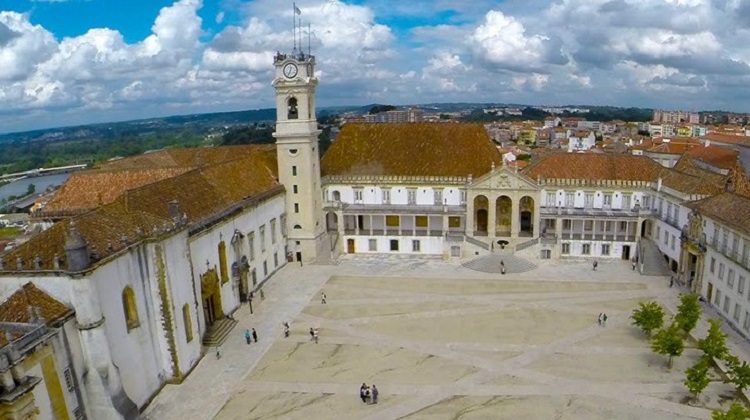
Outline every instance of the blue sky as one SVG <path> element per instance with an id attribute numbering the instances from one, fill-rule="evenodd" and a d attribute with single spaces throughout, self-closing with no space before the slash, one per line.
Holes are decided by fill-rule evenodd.
<path id="1" fill-rule="evenodd" d="M 750 111 L 750 45 L 750 0 L 713 1 L 709 0 L 298 0 L 303 22 L 311 24 L 313 48 L 318 60 L 318 106 L 379 103 L 406 104 L 455 101 L 506 102 L 553 105 L 576 104 L 635 106 L 696 110 L 711 109 Z M 273 107 L 272 53 L 291 48 L 292 1 L 279 0 L 0 0 L 0 132 L 179 114 Z"/>

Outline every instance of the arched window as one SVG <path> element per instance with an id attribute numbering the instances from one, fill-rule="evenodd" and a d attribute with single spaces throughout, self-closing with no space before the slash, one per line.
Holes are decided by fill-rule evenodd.
<path id="1" fill-rule="evenodd" d="M 288 107 L 288 119 L 292 120 L 293 119 L 298 119 L 298 102 L 296 98 L 293 97 L 289 99 L 287 103 Z"/>
<path id="2" fill-rule="evenodd" d="M 220 276 L 222 284 L 228 282 L 229 278 L 227 262 L 226 249 L 226 245 L 224 241 L 221 241 L 218 246 L 219 260 Z"/>
<path id="3" fill-rule="evenodd" d="M 185 303 L 182 308 L 183 319 L 186 333 L 186 340 L 188 343 L 192 341 L 193 337 L 192 323 L 191 318 L 189 304 Z"/>
<path id="4" fill-rule="evenodd" d="M 293 229 L 302 229 L 302 227 L 298 224 L 296 225 L 294 225 Z"/>
<path id="5" fill-rule="evenodd" d="M 134 291 L 131 286 L 126 286 L 122 293 L 122 297 L 123 309 L 125 317 L 127 329 L 129 331 L 135 328 L 139 327 L 139 321 L 137 308 L 135 296 Z"/>
<path id="6" fill-rule="evenodd" d="M 335 190 L 334 190 L 332 194 L 334 203 L 335 202 L 337 202 L 341 201 L 341 194 L 339 191 Z"/>

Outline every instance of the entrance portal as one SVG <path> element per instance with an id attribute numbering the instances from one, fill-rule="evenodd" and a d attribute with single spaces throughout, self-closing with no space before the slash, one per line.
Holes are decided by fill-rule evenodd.
<path id="1" fill-rule="evenodd" d="M 353 239 L 347 239 L 347 253 L 352 254 L 356 253 L 355 252 L 355 240 Z"/>
<path id="2" fill-rule="evenodd" d="M 223 313 L 221 299 L 220 281 L 216 269 L 211 269 L 201 276 L 201 292 L 204 315 L 204 318 L 207 326 L 211 325 L 218 319 L 223 318 Z"/>
<path id="3" fill-rule="evenodd" d="M 624 245 L 622 249 L 622 259 L 625 260 L 629 260 L 630 258 L 630 245 Z"/>

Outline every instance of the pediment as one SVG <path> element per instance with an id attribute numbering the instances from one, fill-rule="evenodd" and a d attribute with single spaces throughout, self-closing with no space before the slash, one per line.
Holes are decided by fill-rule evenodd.
<path id="1" fill-rule="evenodd" d="M 473 181 L 470 188 L 475 189 L 519 190 L 529 190 L 536 191 L 540 189 L 534 181 L 527 177 L 517 172 L 506 167 L 502 167 L 492 171 Z"/>

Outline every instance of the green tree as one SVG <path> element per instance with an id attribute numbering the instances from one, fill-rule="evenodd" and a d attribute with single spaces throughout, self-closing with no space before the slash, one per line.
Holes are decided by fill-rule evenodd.
<path id="1" fill-rule="evenodd" d="M 709 321 L 709 328 L 707 336 L 705 338 L 698 341 L 698 348 L 704 352 L 705 356 L 712 358 L 717 358 L 722 359 L 727 355 L 726 336 L 721 330 L 721 323 L 719 320 L 711 319 Z"/>
<path id="2" fill-rule="evenodd" d="M 684 348 L 684 344 L 680 326 L 677 322 L 673 322 L 672 325 L 657 332 L 653 337 L 651 345 L 652 350 L 657 353 L 668 356 L 668 368 L 671 369 L 673 364 L 673 357 L 679 357 L 683 352 Z"/>
<path id="3" fill-rule="evenodd" d="M 698 298 L 698 294 L 686 294 L 681 296 L 681 302 L 677 309 L 677 313 L 675 316 L 675 320 L 685 335 L 689 334 L 695 327 L 701 315 L 701 309 Z"/>
<path id="4" fill-rule="evenodd" d="M 35 184 L 31 183 L 30 183 L 27 188 L 27 192 L 26 195 L 30 195 L 35 193 L 36 189 L 36 188 Z"/>
<path id="5" fill-rule="evenodd" d="M 738 394 L 742 394 L 750 385 L 750 365 L 745 361 L 740 361 L 736 356 L 728 355 L 725 360 L 729 369 L 728 373 L 728 378 L 724 383 L 733 383 Z"/>
<path id="6" fill-rule="evenodd" d="M 714 410 L 712 414 L 712 420 L 745 420 L 750 418 L 750 410 L 748 410 L 743 406 L 739 403 L 735 402 L 730 407 L 727 412 L 723 412 L 719 410 Z"/>
<path id="7" fill-rule="evenodd" d="M 655 301 L 651 301 L 649 302 L 639 302 L 639 308 L 634 310 L 631 319 L 633 320 L 632 324 L 643 330 L 647 337 L 651 336 L 652 331 L 659 329 L 663 326 L 663 320 L 665 313 L 662 307 Z"/>
<path id="8" fill-rule="evenodd" d="M 695 365 L 685 371 L 686 377 L 684 384 L 693 396 L 694 401 L 698 401 L 698 398 L 702 391 L 709 385 L 710 381 L 708 374 L 709 367 L 708 358 L 702 357 Z"/>

